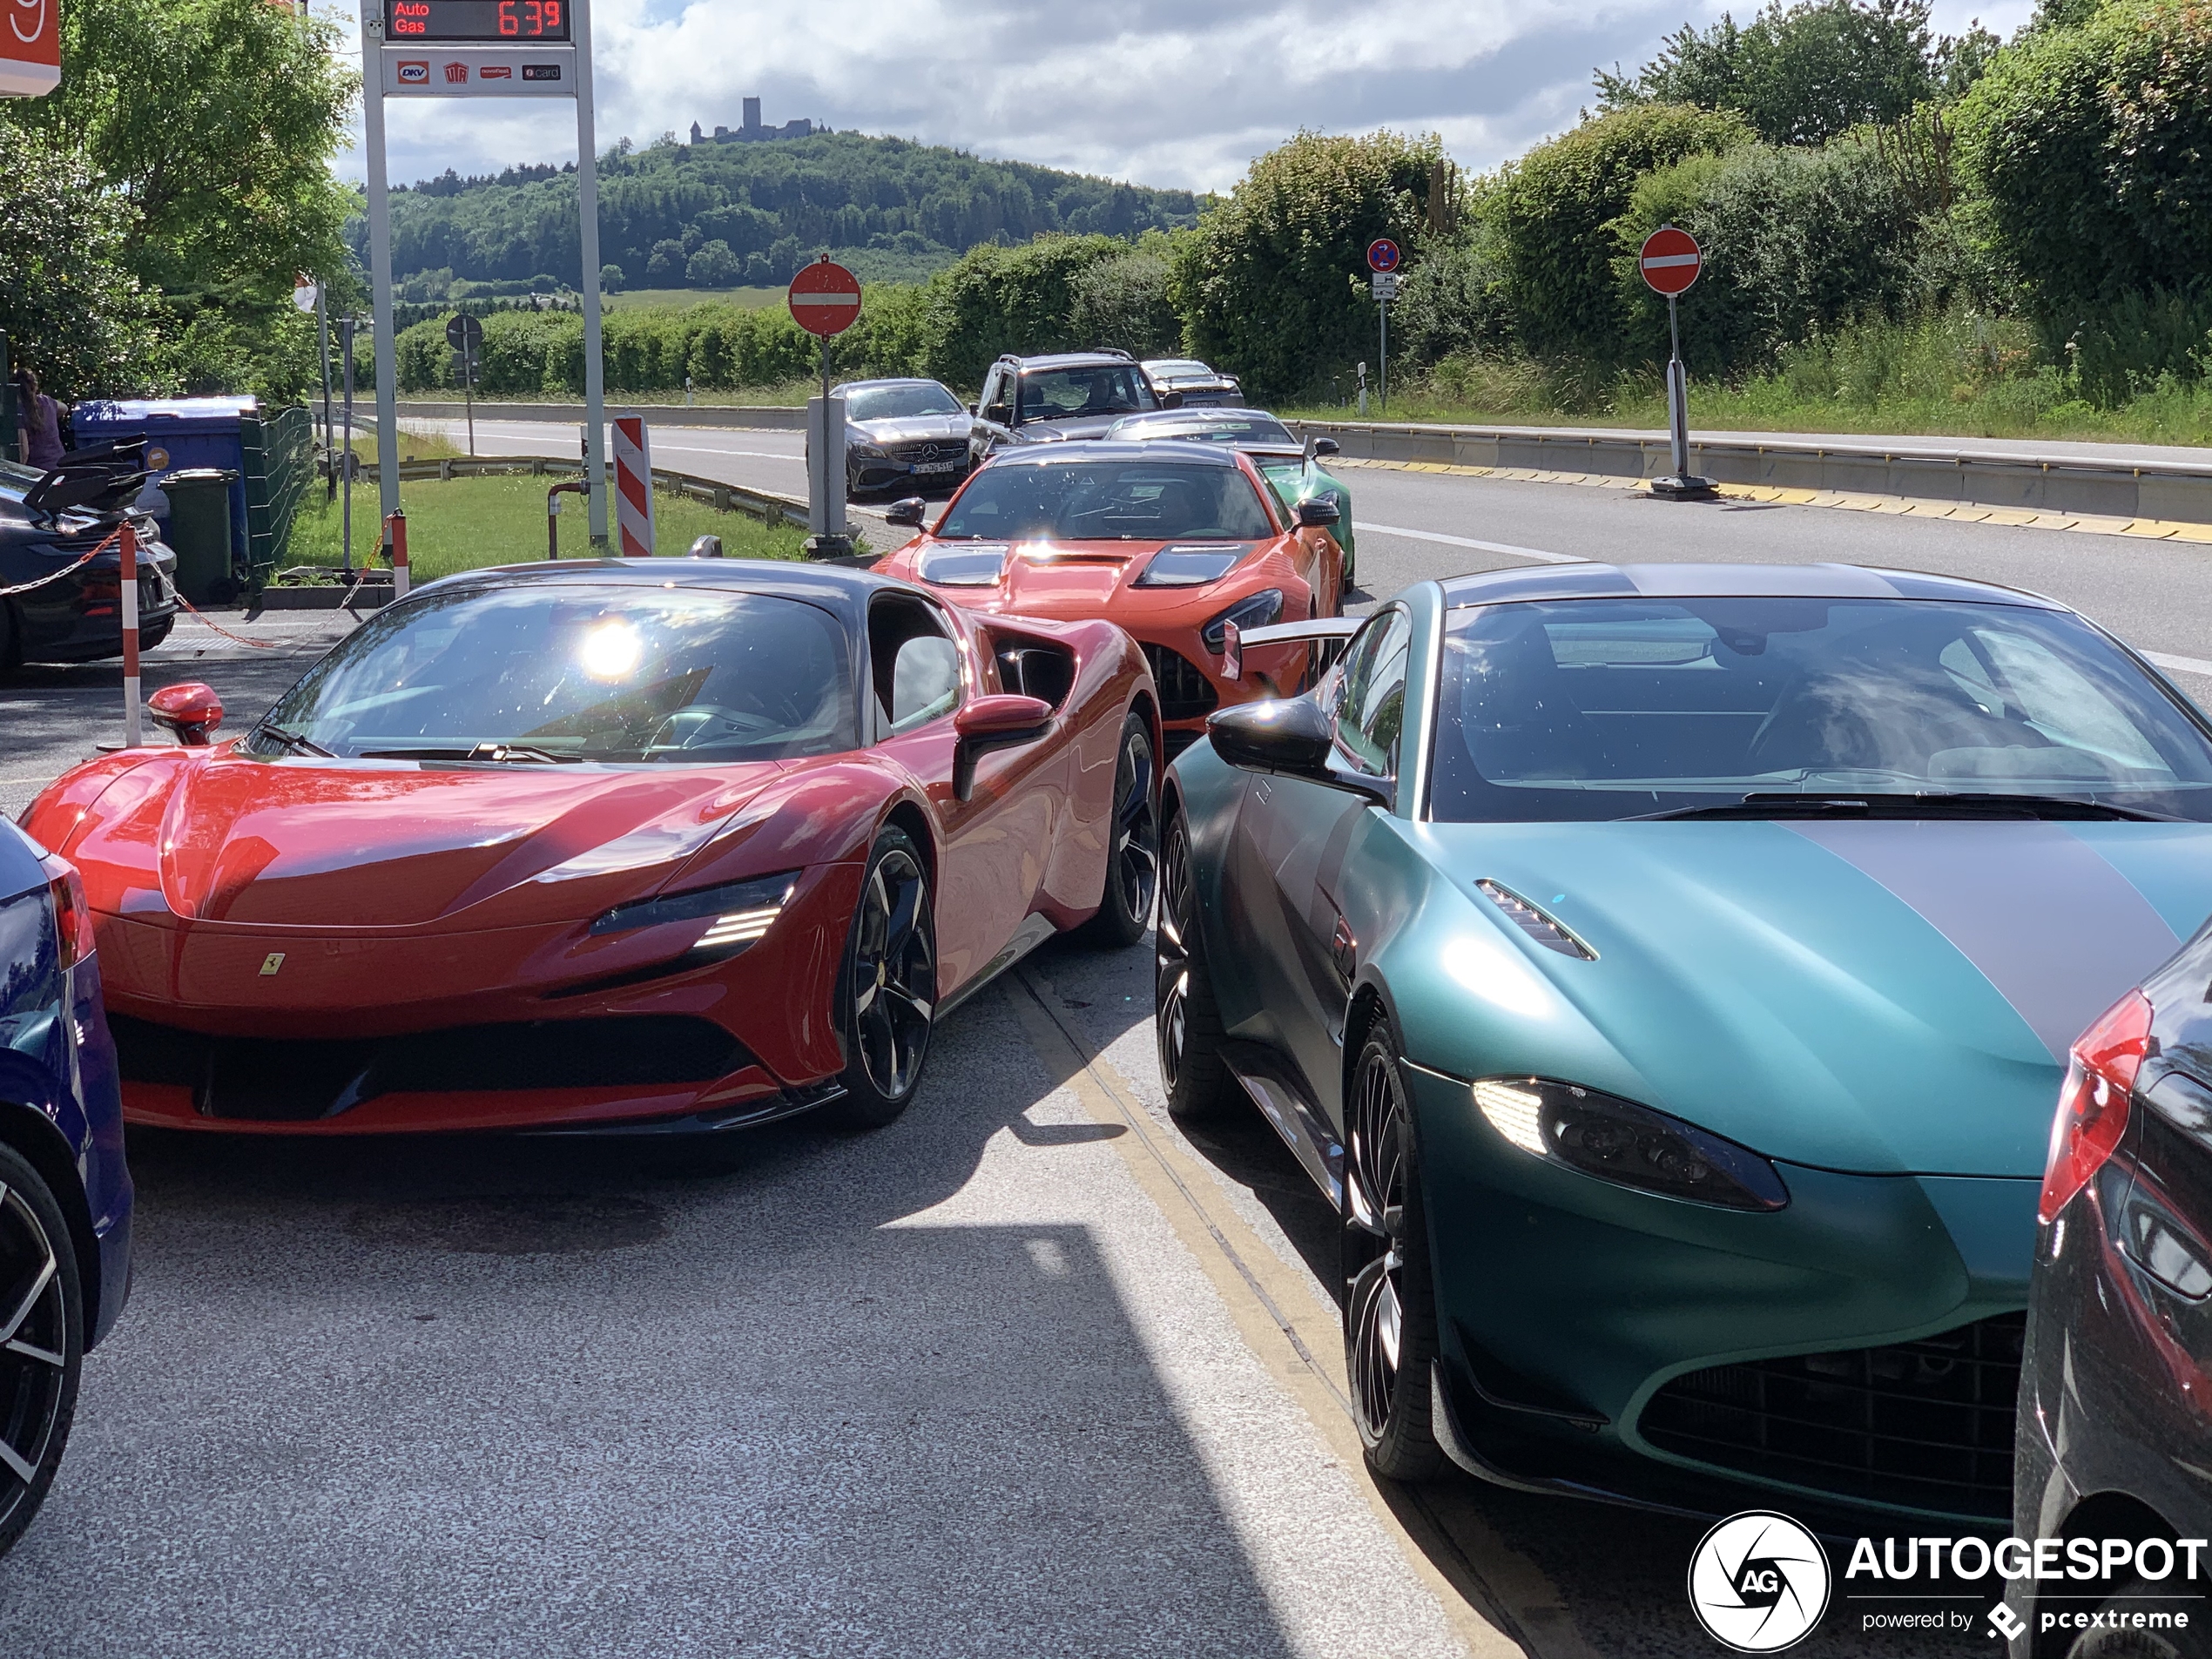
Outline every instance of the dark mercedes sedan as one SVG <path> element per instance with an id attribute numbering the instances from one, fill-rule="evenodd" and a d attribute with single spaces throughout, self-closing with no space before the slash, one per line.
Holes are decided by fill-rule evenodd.
<path id="1" fill-rule="evenodd" d="M 838 389 L 846 402 L 846 424 L 847 496 L 912 496 L 955 487 L 969 472 L 970 414 L 949 389 L 938 381 L 916 377 L 849 381 Z"/>
<path id="2" fill-rule="evenodd" d="M 2016 1435 L 2013 1533 L 2022 1540 L 2064 1540 L 2062 1574 L 2020 1577 L 2007 1593 L 2020 1627 L 2013 1651 L 2023 1659 L 2195 1658 L 2212 1652 L 2212 1556 L 2175 1545 L 2212 1536 L 2212 925 L 2206 926 L 2161 968 L 2102 1015 L 2073 1046 L 2042 1185 Z"/>
<path id="3" fill-rule="evenodd" d="M 68 664 L 117 656 L 123 650 L 119 550 L 111 544 L 82 564 L 84 555 L 109 539 L 117 526 L 114 514 L 90 510 L 39 511 L 33 492 L 43 476 L 37 469 L 0 461 L 0 672 L 29 662 Z M 141 647 L 150 649 L 166 638 L 177 615 L 173 583 L 175 555 L 160 539 L 154 519 L 138 517 L 138 609 Z"/>

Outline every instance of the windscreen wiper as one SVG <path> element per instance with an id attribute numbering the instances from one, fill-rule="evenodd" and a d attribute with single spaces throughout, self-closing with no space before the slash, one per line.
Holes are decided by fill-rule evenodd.
<path id="1" fill-rule="evenodd" d="M 515 762 L 531 764 L 580 764 L 584 758 L 579 754 L 557 753 L 529 745 L 488 741 L 467 747 L 442 746 L 380 749 L 361 752 L 361 759 Z"/>
<path id="2" fill-rule="evenodd" d="M 260 732 L 269 737 L 290 752 L 321 758 L 336 758 L 333 752 L 299 732 L 282 726 L 265 723 L 260 728 Z"/>
<path id="3" fill-rule="evenodd" d="M 1989 792 L 1777 792 L 1748 793 L 1733 801 L 1640 815 L 1643 820 L 1697 819 L 1946 819 L 2067 821 L 2189 821 L 2178 816 L 2092 799 Z"/>

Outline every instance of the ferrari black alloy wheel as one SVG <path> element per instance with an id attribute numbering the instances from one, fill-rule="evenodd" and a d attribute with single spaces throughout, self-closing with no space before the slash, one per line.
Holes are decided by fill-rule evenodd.
<path id="1" fill-rule="evenodd" d="M 1377 1024 L 1362 1051 L 1349 1104 L 1341 1238 L 1347 1292 L 1345 1307 L 1346 1370 L 1367 1461 L 1378 1474 L 1398 1480 L 1423 1480 L 1440 1474 L 1444 1460 L 1433 1435 L 1430 1417 L 1430 1369 L 1436 1352 L 1435 1311 L 1412 1125 L 1396 1050 L 1386 1024 Z"/>
<path id="2" fill-rule="evenodd" d="M 1162 855 L 1156 954 L 1156 1032 L 1161 1071 L 1170 1111 L 1180 1120 L 1197 1122 L 1220 1116 L 1235 1106 L 1242 1096 L 1222 1056 L 1224 1031 L 1207 973 L 1198 927 L 1187 818 L 1178 810 L 1170 821 Z"/>
<path id="3" fill-rule="evenodd" d="M 1150 725 L 1142 713 L 1132 710 L 1124 722 L 1116 771 L 1114 804 L 1107 872 L 1101 907 L 1084 930 L 1094 942 L 1111 948 L 1124 948 L 1138 941 L 1150 922 L 1158 877 L 1158 772 Z"/>
<path id="4" fill-rule="evenodd" d="M 74 1254 L 60 1210 L 39 1174 L 10 1148 L 0 1145 L 0 1554 L 11 1546 L 29 1525 L 54 1477 L 66 1441 L 78 1393 L 83 1337 L 81 1292 Z"/>
<path id="5" fill-rule="evenodd" d="M 850 937 L 839 1001 L 847 1053 L 840 1115 L 857 1126 L 875 1127 L 889 1123 L 903 1110 L 919 1084 L 929 1048 L 937 992 L 937 967 L 931 896 L 921 853 L 906 832 L 888 826 L 879 833 L 872 849 Z"/>

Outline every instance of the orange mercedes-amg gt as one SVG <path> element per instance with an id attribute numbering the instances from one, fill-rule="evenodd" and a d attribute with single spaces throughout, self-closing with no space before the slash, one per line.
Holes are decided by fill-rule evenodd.
<path id="1" fill-rule="evenodd" d="M 934 527 L 923 528 L 924 503 L 917 498 L 895 503 L 889 519 L 918 533 L 875 568 L 941 590 L 968 610 L 1062 620 L 1102 618 L 1119 624 L 1140 643 L 1157 683 L 1167 748 L 1171 755 L 1202 733 L 1206 715 L 1223 704 L 1293 694 L 1307 678 L 1312 647 L 1306 642 L 1252 647 L 1238 658 L 1236 631 L 1341 613 L 1342 580 L 1338 550 L 1329 534 L 1339 511 L 1327 496 L 1285 508 L 1244 455 L 1216 444 L 1100 442 L 1001 452 L 978 470 L 951 500 Z"/>

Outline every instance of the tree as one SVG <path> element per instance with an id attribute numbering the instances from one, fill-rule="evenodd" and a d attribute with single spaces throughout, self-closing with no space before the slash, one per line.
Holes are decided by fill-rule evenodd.
<path id="1" fill-rule="evenodd" d="M 143 285 L 166 300 L 163 333 L 172 370 L 194 383 L 214 371 L 197 355 L 212 341 L 223 374 L 246 377 L 227 389 L 297 394 L 311 361 L 299 324 L 287 315 L 295 276 L 305 271 L 342 283 L 349 269 L 342 232 L 354 197 L 331 173 L 358 79 L 340 60 L 341 30 L 263 0 L 168 0 L 155 7 L 119 0 L 72 0 L 62 15 L 63 80 L 56 92 L 11 106 L 3 118 L 79 151 L 95 190 L 113 194 L 125 207 L 120 259 Z"/>
<path id="2" fill-rule="evenodd" d="M 1173 295 L 1186 324 L 1186 348 L 1240 374 L 1252 395 L 1272 399 L 1295 395 L 1372 354 L 1374 313 L 1368 293 L 1364 249 L 1377 237 L 1392 237 L 1410 246 L 1427 222 L 1430 198 L 1449 194 L 1452 177 L 1438 136 L 1411 138 L 1386 130 L 1361 138 L 1305 132 L 1255 160 L 1229 199 L 1203 215 L 1195 235 L 1177 247 Z"/>
<path id="3" fill-rule="evenodd" d="M 146 389 L 142 370 L 154 346 L 153 307 L 123 260 L 130 215 L 122 200 L 98 189 L 82 156 L 39 132 L 0 121 L 0 327 L 8 334 L 10 358 L 36 368 L 45 388 L 69 402 L 85 396 Z"/>
<path id="4" fill-rule="evenodd" d="M 1960 91 L 1982 71 L 1999 42 L 1977 25 L 1962 37 L 1932 36 L 1929 0 L 1802 0 L 1788 8 L 1773 0 L 1745 26 L 1727 15 L 1703 33 L 1687 23 L 1666 42 L 1659 55 L 1632 78 L 1599 71 L 1595 78 L 1605 110 L 1657 102 L 1738 111 L 1769 144 L 1822 145 L 1865 123 L 1894 121 L 1923 100 Z"/>
<path id="5" fill-rule="evenodd" d="M 1541 357 L 1572 356 L 1605 366 L 1640 354 L 1624 352 L 1627 318 L 1614 274 L 1614 222 L 1627 210 L 1639 178 L 1696 154 L 1717 154 L 1752 141 L 1741 117 L 1674 104 L 1641 104 L 1616 109 L 1534 149 L 1506 169 L 1494 212 L 1503 253 L 1504 287 L 1524 347 Z"/>
<path id="6" fill-rule="evenodd" d="M 692 287 L 705 288 L 724 288 L 735 286 L 742 276 L 742 266 L 725 240 L 715 239 L 705 242 L 688 260 L 685 269 L 686 279 Z"/>
<path id="7" fill-rule="evenodd" d="M 653 245 L 646 262 L 646 273 L 650 283 L 664 287 L 675 286 L 684 280 L 687 258 L 681 241 L 675 239 L 664 239 Z"/>

